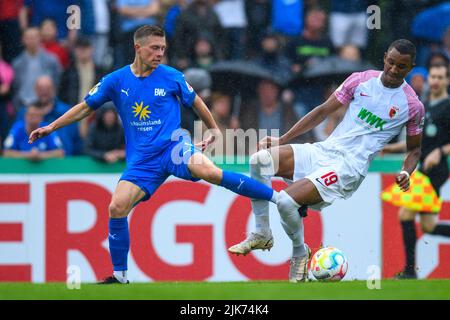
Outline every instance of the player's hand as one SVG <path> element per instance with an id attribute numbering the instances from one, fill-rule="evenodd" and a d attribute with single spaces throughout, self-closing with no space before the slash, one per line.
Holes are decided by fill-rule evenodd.
<path id="1" fill-rule="evenodd" d="M 109 151 L 104 154 L 104 160 L 108 163 L 113 163 L 117 161 L 117 157 L 115 152 L 113 151 Z"/>
<path id="2" fill-rule="evenodd" d="M 279 145 L 279 141 L 280 139 L 276 137 L 267 136 L 261 140 L 258 145 L 258 150 L 264 149 L 268 149 L 274 146 L 278 146 Z"/>
<path id="3" fill-rule="evenodd" d="M 195 146 L 203 151 L 205 151 L 207 147 L 213 144 L 216 140 L 215 136 L 213 135 L 208 138 L 196 144 Z"/>
<path id="4" fill-rule="evenodd" d="M 405 173 L 402 172 L 396 176 L 396 180 L 395 178 L 397 184 L 403 192 L 405 192 L 409 190 L 410 184 L 410 177 Z"/>
<path id="5" fill-rule="evenodd" d="M 44 126 L 44 127 L 39 128 L 31 132 L 28 143 L 31 144 L 37 140 L 48 135 L 53 131 L 52 127 L 48 126 Z"/>
<path id="6" fill-rule="evenodd" d="M 31 161 L 33 162 L 37 162 L 41 160 L 42 160 L 41 155 L 38 149 L 37 148 L 33 148 L 29 153 L 27 158 Z"/>
<path id="7" fill-rule="evenodd" d="M 441 160 L 442 154 L 440 149 L 438 148 L 436 148 L 425 158 L 423 166 L 424 170 L 427 171 L 438 165 Z"/>

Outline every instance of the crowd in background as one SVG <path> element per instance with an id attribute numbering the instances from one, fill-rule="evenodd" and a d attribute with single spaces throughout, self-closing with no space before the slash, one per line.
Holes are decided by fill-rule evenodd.
<path id="1" fill-rule="evenodd" d="M 0 137 L 4 156 L 26 158 L 35 161 L 46 158 L 87 154 L 99 160 L 112 163 L 124 159 L 124 139 L 120 121 L 111 103 L 106 104 L 100 112 L 58 131 L 33 147 L 24 142 L 31 131 L 45 122 L 50 123 L 80 101 L 104 75 L 134 61 L 133 34 L 136 29 L 146 24 L 162 26 L 165 30 L 168 47 L 164 62 L 184 72 L 187 80 L 208 104 L 221 130 L 230 129 L 279 129 L 282 135 L 301 117 L 328 97 L 339 84 L 338 78 L 328 77 L 313 81 L 301 76 L 335 57 L 340 61 L 381 68 L 383 54 L 390 41 L 399 38 L 410 38 L 418 47 L 417 65 L 406 79 L 422 99 L 427 99 L 427 66 L 439 60 L 448 63 L 450 56 L 450 27 L 437 39 L 419 34 L 414 28 L 417 24 L 416 18 L 425 10 L 446 10 L 450 4 L 443 1 L 296 0 L 68 0 L 0 0 Z M 244 86 L 232 83 L 225 86 L 211 72 L 219 62 L 246 61 L 267 71 L 272 76 L 250 81 Z M 299 138 L 299 142 L 312 142 L 325 139 L 339 122 L 343 113 L 331 116 L 312 132 Z M 381 10 L 381 29 L 369 29 L 367 7 L 373 4 L 378 5 Z M 192 132 L 196 115 L 183 109 L 182 126 Z M 71 5 L 79 5 L 81 16 L 79 28 L 68 29 L 71 23 L 77 26 L 76 11 Z M 247 154 L 247 149 L 225 148 L 224 152 L 231 154 Z M 443 22 L 432 18 L 430 24 Z"/>

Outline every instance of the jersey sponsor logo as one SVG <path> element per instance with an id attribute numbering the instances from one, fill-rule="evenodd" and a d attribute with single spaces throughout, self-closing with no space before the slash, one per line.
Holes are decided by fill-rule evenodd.
<path id="1" fill-rule="evenodd" d="M 100 86 L 101 82 L 97 83 L 89 92 L 89 95 L 91 95 L 95 94 L 98 90 L 99 86 Z"/>
<path id="2" fill-rule="evenodd" d="M 157 88 L 155 88 L 154 95 L 156 96 L 160 96 L 164 97 L 166 94 L 165 89 Z"/>
<path id="3" fill-rule="evenodd" d="M 397 115 L 399 111 L 399 107 L 395 106 L 391 106 L 390 110 L 389 111 L 389 117 L 392 119 Z"/>
<path id="4" fill-rule="evenodd" d="M 361 108 L 358 115 L 358 118 L 368 124 L 371 128 L 378 129 L 380 130 L 378 131 L 383 131 L 383 125 L 388 121 L 383 120 L 383 119 L 364 108 Z"/>
<path id="5" fill-rule="evenodd" d="M 136 101 L 134 106 L 132 106 L 134 115 L 134 117 L 138 117 L 139 115 L 139 121 L 144 120 L 144 121 L 150 118 L 150 114 L 151 112 L 152 111 L 148 110 L 149 106 L 143 106 L 143 102 L 141 101 L 139 105 Z"/>

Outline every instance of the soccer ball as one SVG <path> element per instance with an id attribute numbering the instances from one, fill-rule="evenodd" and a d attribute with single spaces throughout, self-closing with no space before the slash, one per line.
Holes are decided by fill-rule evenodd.
<path id="1" fill-rule="evenodd" d="M 347 271 L 348 267 L 348 262 L 346 257 L 343 252 L 336 248 L 332 247 L 325 247 L 318 250 L 314 255 L 311 260 L 310 269 L 313 275 L 317 280 L 326 281 L 339 281 L 343 279 Z"/>

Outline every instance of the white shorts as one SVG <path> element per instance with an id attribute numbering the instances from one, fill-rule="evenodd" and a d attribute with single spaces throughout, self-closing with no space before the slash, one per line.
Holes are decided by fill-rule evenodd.
<path id="1" fill-rule="evenodd" d="M 355 192 L 365 178 L 364 176 L 360 174 L 349 165 L 341 152 L 323 150 L 323 149 L 314 144 L 307 143 L 303 144 L 291 144 L 294 154 L 294 167 L 293 182 L 297 181 L 301 179 L 306 178 L 314 184 L 324 201 L 309 207 L 315 210 L 320 210 L 332 204 L 335 199 L 347 199 Z"/>

